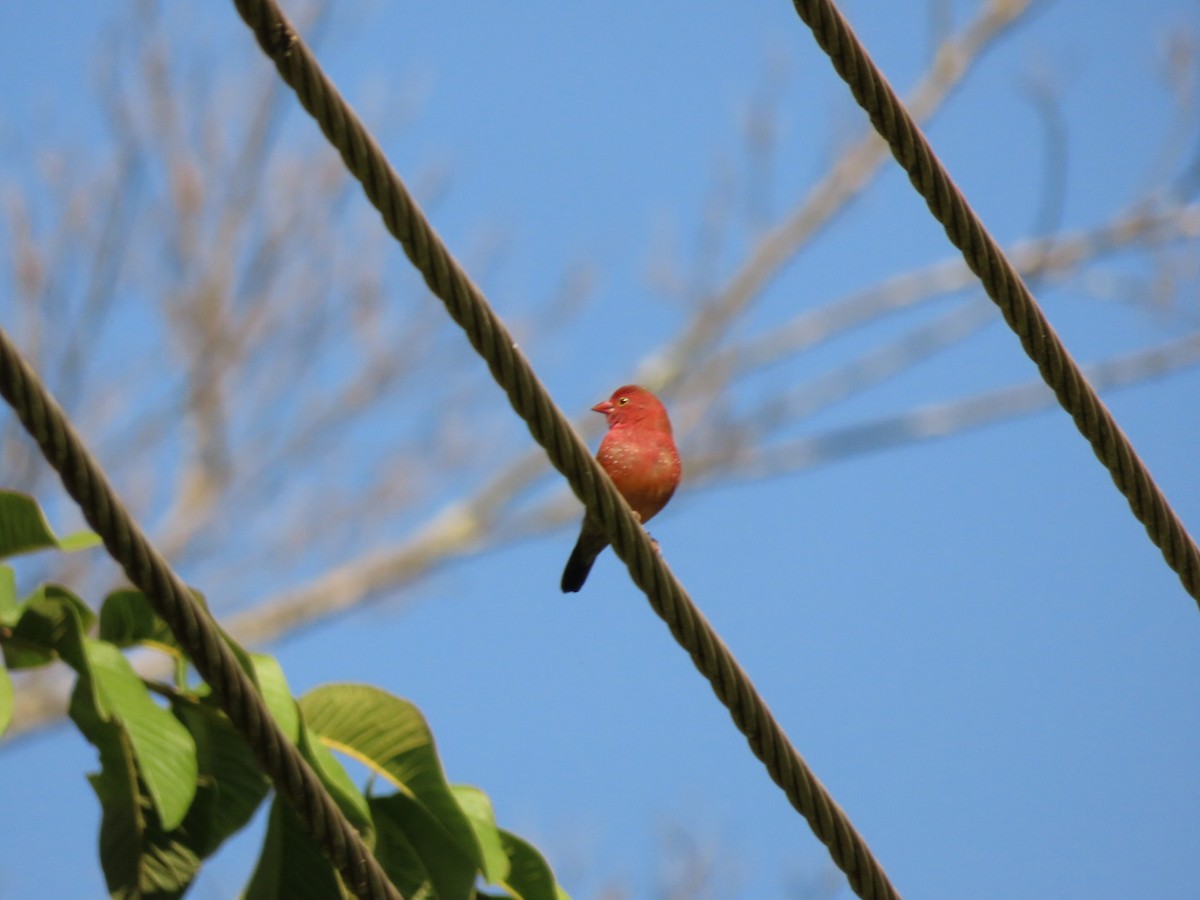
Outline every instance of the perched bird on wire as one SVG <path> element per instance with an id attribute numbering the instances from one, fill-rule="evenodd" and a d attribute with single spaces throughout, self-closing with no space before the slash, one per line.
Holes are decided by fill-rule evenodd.
<path id="1" fill-rule="evenodd" d="M 598 449 L 597 459 L 643 524 L 647 522 L 665 506 L 681 480 L 681 464 L 667 413 L 663 405 L 650 391 L 635 385 L 626 385 L 617 389 L 609 399 L 593 406 L 593 410 L 606 415 L 609 428 Z M 563 592 L 577 592 L 584 584 L 597 556 L 609 543 L 600 526 L 589 517 L 585 517 L 577 542 L 563 572 L 561 587 Z"/>

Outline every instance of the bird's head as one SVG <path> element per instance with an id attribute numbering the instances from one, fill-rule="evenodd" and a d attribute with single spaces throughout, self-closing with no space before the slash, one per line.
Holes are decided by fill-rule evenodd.
<path id="1" fill-rule="evenodd" d="M 626 385 L 617 389 L 610 398 L 592 407 L 593 411 L 606 415 L 610 428 L 622 425 L 644 423 L 650 427 L 665 429 L 669 434 L 671 429 L 666 410 L 660 401 L 649 391 L 637 385 Z"/>

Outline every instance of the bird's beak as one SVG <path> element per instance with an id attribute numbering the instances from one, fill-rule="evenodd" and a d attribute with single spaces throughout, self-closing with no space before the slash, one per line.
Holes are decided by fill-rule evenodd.
<path id="1" fill-rule="evenodd" d="M 591 409 L 596 412 L 606 415 L 610 414 L 615 408 L 613 403 L 609 400 L 605 400 L 593 406 Z"/>

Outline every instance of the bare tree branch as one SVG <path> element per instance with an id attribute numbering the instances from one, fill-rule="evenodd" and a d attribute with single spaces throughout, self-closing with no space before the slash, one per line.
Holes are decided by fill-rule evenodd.
<path id="1" fill-rule="evenodd" d="M 116 151 L 111 160 L 65 167 L 48 153 L 41 164 L 55 188 L 56 220 L 47 227 L 21 190 L 6 190 L 4 208 L 13 328 L 105 459 L 122 466 L 129 499 L 170 558 L 219 602 L 247 569 L 303 556 L 317 573 L 300 585 L 272 584 L 256 603 L 218 609 L 234 637 L 253 646 L 267 643 L 372 600 L 402 596 L 405 588 L 456 559 L 547 531 L 579 517 L 578 504 L 554 485 L 541 452 L 523 452 L 515 429 L 484 448 L 462 435 L 491 421 L 482 384 L 455 364 L 468 354 L 419 287 L 389 272 L 384 237 L 359 207 L 338 160 L 325 146 L 278 141 L 284 114 L 276 81 L 240 78 L 232 95 L 217 79 L 190 72 L 152 8 L 144 12 L 103 82 Z M 875 180 L 885 156 L 878 138 L 864 137 L 835 155 L 825 176 L 775 220 L 771 170 L 777 153 L 773 124 L 787 72 L 771 63 L 745 123 L 746 172 L 724 161 L 690 267 L 656 259 L 651 276 L 681 302 L 686 318 L 675 337 L 649 354 L 635 377 L 671 397 L 690 487 L 791 473 L 849 456 L 965 431 L 1045 409 L 1050 396 L 1033 382 L 921 406 L 846 427 L 797 436 L 815 415 L 966 341 L 995 318 L 960 260 L 928 265 L 801 312 L 763 332 L 741 328 L 777 276 Z M 1044 85 L 1034 91 L 1047 135 L 1047 175 L 1033 237 L 1011 245 L 1010 255 L 1028 279 L 1146 306 L 1180 297 L 1200 236 L 1200 208 L 1177 192 L 1148 190 L 1135 204 L 1086 230 L 1057 235 L 1065 141 L 1058 98 Z M 930 28 L 943 39 L 908 103 L 919 121 L 934 116 L 987 50 L 1029 15 L 1030 0 L 989 0 L 959 33 L 948 32 L 949 5 L 937 6 Z M 879 323 L 890 315 L 900 323 L 884 343 L 756 402 L 735 399 L 738 387 L 824 342 Z M 1144 382 L 1200 363 L 1200 324 L 1179 308 L 1189 334 L 1094 364 L 1088 373 L 1102 389 Z M 61 672 L 20 678 L 13 735 L 61 716 L 66 679 Z M 592 266 L 569 274 L 542 318 L 530 326 L 539 341 L 553 341 L 592 286 Z M 0 481 L 34 491 L 43 468 L 7 422 L 0 434 Z M 713 263 L 725 246 L 748 246 L 725 275 Z M 1194 93 L 1180 76 L 1180 106 L 1194 119 Z M 156 656 L 138 654 L 138 670 L 159 678 Z M 504 243 L 489 242 L 480 253 L 493 261 Z M 232 524 L 244 540 L 221 541 Z M 127 339 L 132 321 L 142 343 Z M 898 315 L 923 313 L 916 325 Z"/>

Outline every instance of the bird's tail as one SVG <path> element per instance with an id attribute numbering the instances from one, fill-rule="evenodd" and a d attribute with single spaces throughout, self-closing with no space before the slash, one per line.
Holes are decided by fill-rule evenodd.
<path id="1" fill-rule="evenodd" d="M 599 554 L 608 544 L 606 539 L 585 524 L 565 567 L 561 581 L 561 589 L 564 593 L 577 592 L 582 588 Z"/>

